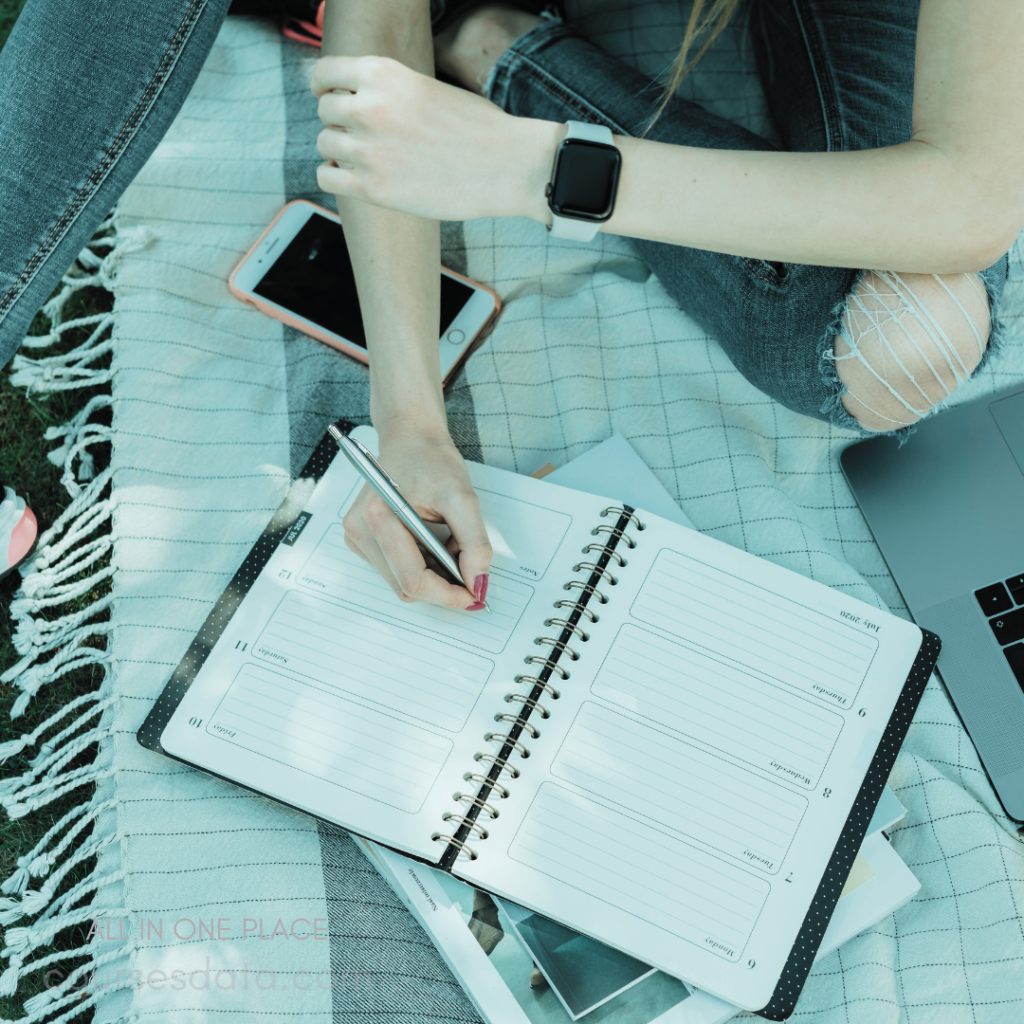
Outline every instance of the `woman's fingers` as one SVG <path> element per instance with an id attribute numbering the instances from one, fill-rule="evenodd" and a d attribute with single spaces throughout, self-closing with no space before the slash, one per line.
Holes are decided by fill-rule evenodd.
<path id="1" fill-rule="evenodd" d="M 372 565 L 399 598 L 404 598 L 403 593 L 373 535 L 367 528 L 365 509 L 374 492 L 368 485 L 364 485 L 348 513 L 343 518 L 344 538 L 347 547 L 360 558 Z"/>
<path id="2" fill-rule="evenodd" d="M 387 58 L 331 56 L 319 59 L 316 64 L 310 82 L 310 89 L 318 97 L 335 89 L 339 89 L 356 92 L 362 81 L 363 66 L 367 61 L 383 60 Z"/>
<path id="3" fill-rule="evenodd" d="M 347 547 L 362 560 L 374 566 L 388 585 L 400 598 L 403 596 L 401 590 L 379 548 L 375 550 L 378 564 L 371 560 L 350 534 L 346 532 L 343 537 Z"/>
<path id="4" fill-rule="evenodd" d="M 359 178 L 351 161 L 350 146 L 348 142 L 348 129 L 326 128 L 319 133 L 317 140 L 317 150 L 326 162 L 317 168 L 317 176 L 318 186 L 324 191 L 338 195 L 359 197 L 360 187 Z"/>
<path id="5" fill-rule="evenodd" d="M 324 128 L 317 136 L 317 150 L 324 159 L 345 167 L 354 167 L 353 154 L 353 144 L 351 140 L 351 135 L 348 131 L 331 128 Z"/>
<path id="6" fill-rule="evenodd" d="M 358 179 L 354 172 L 347 168 L 341 168 L 329 162 L 321 165 L 317 168 L 317 178 L 318 186 L 324 191 L 336 195 L 359 198 L 360 189 Z"/>
<path id="7" fill-rule="evenodd" d="M 364 199 L 362 184 L 355 163 L 355 149 L 352 139 L 352 128 L 346 127 L 328 126 L 319 133 L 317 140 L 317 150 L 326 161 L 317 170 L 318 185 L 323 191 L 338 195 Z"/>
<path id="8" fill-rule="evenodd" d="M 350 130 L 353 125 L 351 98 L 353 94 L 345 92 L 332 92 L 321 95 L 318 105 L 318 117 L 326 127 L 344 130 Z"/>
<path id="9" fill-rule="evenodd" d="M 476 494 L 471 490 L 459 494 L 453 498 L 450 507 L 445 509 L 445 519 L 459 550 L 457 561 L 467 588 L 479 600 L 483 600 L 486 593 L 492 550 Z"/>
<path id="10" fill-rule="evenodd" d="M 380 499 L 375 497 L 367 503 L 366 517 L 390 570 L 405 598 L 415 601 L 422 601 L 461 611 L 474 603 L 472 592 L 449 582 L 446 577 L 428 568 L 424 557 L 413 536 L 397 517 Z"/>
<path id="11" fill-rule="evenodd" d="M 457 562 L 464 586 L 452 581 L 447 572 L 421 550 L 412 533 L 370 487 L 364 486 L 343 519 L 347 545 L 371 563 L 402 600 L 421 601 L 452 609 L 482 611 L 492 552 L 477 497 L 464 461 L 449 437 L 399 428 L 381 438 L 379 459 L 402 484 L 402 494 L 426 522 L 446 525 L 451 535 L 447 545 Z"/>
<path id="12" fill-rule="evenodd" d="M 346 542 L 352 550 L 370 562 L 401 600 L 420 601 L 462 611 L 475 603 L 473 596 L 466 589 L 448 582 L 446 577 L 429 568 L 413 536 L 386 504 L 369 489 L 365 488 L 344 520 Z"/>

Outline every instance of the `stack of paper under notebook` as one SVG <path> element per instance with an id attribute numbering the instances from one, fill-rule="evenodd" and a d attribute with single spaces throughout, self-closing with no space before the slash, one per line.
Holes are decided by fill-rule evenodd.
<path id="1" fill-rule="evenodd" d="M 721 1024 L 740 1011 L 734 1004 L 695 989 L 620 952 L 505 900 L 494 898 L 451 876 L 366 840 L 357 840 L 364 853 L 423 927 L 482 1016 L 492 1024 L 566 1024 L 586 1017 L 589 1024 Z M 818 960 L 907 903 L 920 889 L 920 884 L 893 849 L 883 833 L 906 814 L 898 798 L 886 787 L 820 948 Z"/>

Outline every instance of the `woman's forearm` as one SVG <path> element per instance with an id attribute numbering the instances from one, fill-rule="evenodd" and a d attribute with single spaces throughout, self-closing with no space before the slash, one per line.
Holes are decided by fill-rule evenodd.
<path id="1" fill-rule="evenodd" d="M 337 199 L 358 289 L 371 366 L 371 418 L 381 431 L 407 420 L 428 431 L 446 429 L 438 353 L 439 295 L 439 222 L 378 207 L 339 195 Z M 428 0 L 328 0 L 325 12 L 323 57 L 372 55 L 389 56 L 423 74 L 433 76 L 433 52 Z"/>
<path id="2" fill-rule="evenodd" d="M 379 433 L 407 422 L 421 432 L 438 433 L 446 430 L 438 348 L 440 263 L 438 222 L 379 208 L 355 200 L 338 197 L 338 207 L 343 221 L 357 284 L 370 361 L 370 414 Z"/>
<path id="3" fill-rule="evenodd" d="M 754 152 L 693 149 L 625 138 L 618 140 L 624 157 L 619 203 L 607 231 L 778 262 L 891 269 L 898 272 L 947 273 L 978 271 L 994 263 L 1010 246 L 1024 225 L 1024 109 L 1019 98 L 1024 82 L 1024 6 L 1017 0 L 921 0 L 917 30 L 911 141 L 892 147 L 863 151 L 816 153 Z"/>
<path id="4" fill-rule="evenodd" d="M 1007 250 L 1024 226 L 1024 106 L 1018 98 L 1024 86 L 1024 5 L 1018 0 L 921 0 L 918 27 L 911 140 L 892 147 L 853 152 L 799 153 L 702 149 L 619 136 L 623 165 L 616 211 L 604 228 L 608 232 L 775 262 L 878 268 L 900 272 L 951 273 L 980 270 L 992 264 Z M 395 61 L 351 57 L 337 62 L 330 77 L 334 88 L 351 90 L 334 104 L 337 130 L 324 139 L 321 152 L 336 164 L 323 174 L 338 192 L 379 206 L 427 217 L 455 220 L 520 215 L 551 223 L 544 192 L 565 126 L 549 121 L 510 116 L 484 98 L 416 74 Z M 400 0 L 345 0 L 365 5 L 393 6 Z"/>
<path id="5" fill-rule="evenodd" d="M 616 210 L 603 231 L 771 261 L 835 266 L 878 267 L 907 272 L 944 273 L 979 270 L 992 264 L 1011 244 L 1020 228 L 1005 206 L 1000 213 L 986 190 L 986 182 L 973 179 L 968 162 L 954 160 L 930 145 L 914 141 L 884 149 L 857 152 L 799 153 L 702 149 L 617 137 L 623 161 Z"/>

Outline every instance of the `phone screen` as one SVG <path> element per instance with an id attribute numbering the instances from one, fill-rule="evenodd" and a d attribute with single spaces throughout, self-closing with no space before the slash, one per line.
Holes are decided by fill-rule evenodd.
<path id="1" fill-rule="evenodd" d="M 276 260 L 253 291 L 259 295 L 365 349 L 366 343 L 354 276 L 341 225 L 318 213 L 314 213 Z M 438 337 L 442 336 L 473 293 L 473 289 L 459 281 L 442 274 L 440 298 L 441 313 Z"/>

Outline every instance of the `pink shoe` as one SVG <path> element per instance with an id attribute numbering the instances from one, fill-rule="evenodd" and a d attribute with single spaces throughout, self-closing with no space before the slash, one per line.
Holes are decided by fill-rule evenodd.
<path id="1" fill-rule="evenodd" d="M 318 6 L 314 22 L 290 16 L 285 18 L 282 27 L 283 34 L 287 37 L 303 43 L 318 47 L 322 47 L 324 12 L 326 0 L 322 0 Z"/>
<path id="2" fill-rule="evenodd" d="M 35 516 L 22 499 L 10 488 L 0 484 L 0 491 L 3 495 L 0 505 L 0 580 L 16 569 L 32 554 L 35 547 L 38 529 Z"/>

